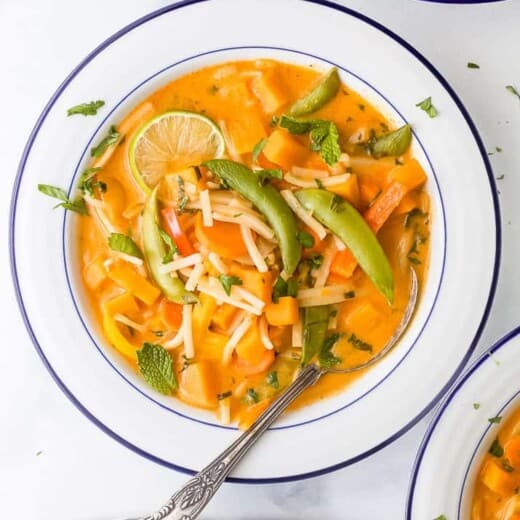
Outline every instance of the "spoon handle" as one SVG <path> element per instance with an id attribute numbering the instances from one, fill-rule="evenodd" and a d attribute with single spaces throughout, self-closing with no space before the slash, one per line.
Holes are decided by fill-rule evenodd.
<path id="1" fill-rule="evenodd" d="M 301 370 L 297 377 L 293 382 L 260 416 L 249 429 L 245 432 L 212 462 L 198 473 L 173 495 L 170 499 L 161 509 L 150 515 L 142 518 L 141 520 L 193 520 L 197 518 L 235 466 L 264 432 L 280 415 L 295 398 L 318 380 L 322 373 L 317 365 L 311 364 Z"/>

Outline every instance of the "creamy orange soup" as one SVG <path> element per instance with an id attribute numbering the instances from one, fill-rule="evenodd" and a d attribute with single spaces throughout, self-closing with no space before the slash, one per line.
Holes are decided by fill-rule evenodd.
<path id="1" fill-rule="evenodd" d="M 108 345 L 120 352 L 123 359 L 159 391 L 194 406 L 214 411 L 222 423 L 236 422 L 245 428 L 294 378 L 304 362 L 352 364 L 366 361 L 385 345 L 400 322 L 409 298 L 411 266 L 423 282 L 429 254 L 429 198 L 425 190 L 426 175 L 409 150 L 410 128 L 397 130 L 376 108 L 349 87 L 313 68 L 267 60 L 225 63 L 193 72 L 170 82 L 137 105 L 112 130 L 112 139 L 104 142 L 93 157 L 85 198 L 90 216 L 78 219 L 79 266 L 92 315 Z M 300 407 L 346 388 L 359 375 L 326 375 L 295 404 Z M 201 117 L 191 120 L 176 112 L 154 123 L 153 118 L 170 111 L 188 111 Z M 313 333 L 312 320 L 321 322 Z M 308 127 L 293 127 L 303 121 Z"/>
<path id="2" fill-rule="evenodd" d="M 520 408 L 502 424 L 496 438 L 489 447 L 488 451 L 481 465 L 475 486 L 471 514 L 472 520 L 520 520 Z"/>

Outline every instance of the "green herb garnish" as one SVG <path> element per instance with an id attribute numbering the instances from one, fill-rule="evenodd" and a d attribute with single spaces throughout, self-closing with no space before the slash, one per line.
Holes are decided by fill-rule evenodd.
<path id="1" fill-rule="evenodd" d="M 473 408 L 476 410 L 478 410 L 480 407 L 481 406 L 480 403 L 473 403 Z"/>
<path id="2" fill-rule="evenodd" d="M 511 85 L 507 85 L 505 88 L 511 93 L 516 96 L 516 97 L 520 99 L 520 94 L 515 87 Z"/>
<path id="3" fill-rule="evenodd" d="M 116 233 L 111 233 L 108 239 L 108 244 L 110 248 L 114 251 L 120 252 L 132 256 L 142 259 L 143 255 L 140 249 L 132 238 L 122 233 Z"/>
<path id="4" fill-rule="evenodd" d="M 418 107 L 427 113 L 430 118 L 434 118 L 438 115 L 438 111 L 432 103 L 432 100 L 430 96 L 422 101 L 416 104 L 417 108 Z"/>
<path id="5" fill-rule="evenodd" d="M 497 438 L 492 442 L 490 449 L 489 448 L 488 453 L 495 457 L 499 458 L 503 456 L 504 454 L 504 450 L 499 441 L 497 436 Z"/>
<path id="6" fill-rule="evenodd" d="M 259 402 L 259 398 L 258 394 L 253 388 L 249 388 L 246 393 L 246 401 L 250 404 L 258 403 Z"/>
<path id="7" fill-rule="evenodd" d="M 98 100 L 96 101 L 92 101 L 88 103 L 83 103 L 72 107 L 67 110 L 67 116 L 79 114 L 86 116 L 96 115 L 99 108 L 100 108 L 106 104 L 103 100 Z"/>
<path id="8" fill-rule="evenodd" d="M 225 391 L 227 392 L 219 393 L 217 395 L 217 400 L 219 400 L 219 401 L 227 398 L 231 396 L 232 395 L 232 391 Z"/>
<path id="9" fill-rule="evenodd" d="M 88 215 L 88 212 L 86 204 L 83 198 L 79 197 L 73 199 L 69 199 L 66 192 L 61 188 L 50 185 L 42 184 L 38 184 L 38 190 L 42 193 L 48 196 L 62 201 L 53 208 L 61 207 L 67 210 L 73 211 L 82 215 Z"/>
<path id="10" fill-rule="evenodd" d="M 173 240 L 167 232 L 163 229 L 159 227 L 159 233 L 162 240 L 165 245 L 167 250 L 165 254 L 162 259 L 162 263 L 165 264 L 170 262 L 174 259 L 174 254 L 178 253 L 178 249 L 176 245 Z"/>
<path id="11" fill-rule="evenodd" d="M 488 419 L 489 423 L 494 424 L 499 424 L 501 422 L 502 418 L 501 416 L 496 416 Z"/>
<path id="12" fill-rule="evenodd" d="M 372 345 L 364 341 L 359 338 L 353 333 L 351 333 L 349 337 L 347 339 L 348 342 L 352 344 L 353 347 L 358 350 L 371 352 L 374 350 L 373 349 Z"/>
<path id="13" fill-rule="evenodd" d="M 264 186 L 271 179 L 276 179 L 280 180 L 284 177 L 281 169 L 263 169 L 261 170 L 256 170 L 255 173 L 258 178 L 258 182 L 260 186 Z"/>
<path id="14" fill-rule="evenodd" d="M 112 125 L 109 130 L 108 134 L 99 142 L 99 144 L 91 149 L 91 156 L 95 157 L 99 157 L 105 152 L 107 148 L 117 143 L 121 137 L 121 135 L 113 125 Z"/>
<path id="15" fill-rule="evenodd" d="M 300 244 L 305 248 L 311 248 L 314 246 L 315 242 L 314 237 L 309 233 L 305 231 L 298 231 L 297 236 L 297 238 Z"/>
<path id="16" fill-rule="evenodd" d="M 225 291 L 228 296 L 231 294 L 231 290 L 233 285 L 239 286 L 243 285 L 243 281 L 237 276 L 231 275 L 220 274 L 218 278 Z"/>
<path id="17" fill-rule="evenodd" d="M 340 339 L 341 335 L 340 333 L 333 333 L 325 339 L 321 350 L 319 354 L 319 363 L 320 367 L 327 369 L 332 367 L 340 363 L 341 359 L 332 353 L 332 349 L 339 339 Z"/>
<path id="18" fill-rule="evenodd" d="M 476 63 L 472 62 L 468 62 L 467 64 L 467 68 L 474 69 L 478 69 L 481 67 Z"/>
<path id="19" fill-rule="evenodd" d="M 168 395 L 172 394 L 177 388 L 177 383 L 173 369 L 173 361 L 167 350 L 162 345 L 148 343 L 144 343 L 142 348 L 136 351 L 139 370 L 145 379 L 154 389 L 163 394 Z"/>
<path id="20" fill-rule="evenodd" d="M 268 384 L 275 389 L 279 389 L 279 384 L 277 371 L 272 371 L 267 375 L 266 380 L 267 384 Z"/>
<path id="21" fill-rule="evenodd" d="M 105 193 L 107 189 L 106 183 L 99 181 L 94 180 L 95 175 L 102 169 L 99 167 L 94 167 L 84 170 L 79 180 L 78 189 L 89 196 L 93 196 L 96 189 L 98 189 L 101 193 Z"/>
<path id="22" fill-rule="evenodd" d="M 310 146 L 313 151 L 318 152 L 327 165 L 334 165 L 338 161 L 341 154 L 341 150 L 339 146 L 339 133 L 337 127 L 333 122 L 324 120 L 301 120 L 283 114 L 279 123 L 281 127 L 287 129 L 290 133 L 298 135 L 309 133 L 310 141 Z"/>

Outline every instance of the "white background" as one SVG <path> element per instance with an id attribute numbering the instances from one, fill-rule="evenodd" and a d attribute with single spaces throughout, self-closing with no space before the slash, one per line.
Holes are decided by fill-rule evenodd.
<path id="1" fill-rule="evenodd" d="M 157 0 L 0 0 L 0 341 L 0 518 L 71 520 L 114 520 L 154 510 L 185 480 L 186 476 L 153 464 L 116 443 L 83 417 L 59 390 L 40 361 L 25 331 L 14 297 L 9 270 L 7 246 L 8 214 L 12 184 L 21 152 L 35 120 L 60 82 L 87 53 L 118 29 L 142 15 L 168 3 Z M 503 235 L 502 267 L 494 307 L 478 348 L 479 352 L 518 324 L 520 284 L 519 268 L 520 184 L 520 100 L 505 90 L 505 85 L 514 84 L 520 92 L 520 0 L 473 6 L 436 5 L 416 0 L 343 0 L 343 4 L 363 12 L 403 36 L 441 71 L 463 100 L 478 127 L 487 149 L 495 152 L 491 159 L 496 177 L 505 176 L 498 183 L 502 213 Z M 296 483 L 263 486 L 225 485 L 202 518 L 217 520 L 331 519 L 354 520 L 403 518 L 408 480 L 414 457 L 427 424 L 426 418 L 390 447 L 356 465 L 319 478 Z M 471 229 L 471 215 L 467 215 L 469 232 L 478 240 L 478 229 Z M 479 63 L 480 70 L 466 68 L 467 61 Z M 49 153 L 59 153 L 59 139 Z M 349 53 L 348 36 L 342 44 Z M 467 251 L 467 262 L 473 261 L 471 251 Z M 447 456 L 456 456 L 447 447 Z"/>

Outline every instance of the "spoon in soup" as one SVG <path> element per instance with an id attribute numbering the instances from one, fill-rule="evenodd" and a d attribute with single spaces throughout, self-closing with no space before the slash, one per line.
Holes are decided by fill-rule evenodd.
<path id="1" fill-rule="evenodd" d="M 365 369 L 373 365 L 384 357 L 396 344 L 406 329 L 414 312 L 416 304 L 418 291 L 418 284 L 416 272 L 411 268 L 411 283 L 409 299 L 403 316 L 396 330 L 385 346 L 367 361 L 347 367 L 337 368 L 324 368 L 314 363 L 310 363 L 301 370 L 295 379 L 271 404 L 245 432 L 213 461 L 199 472 L 171 497 L 165 505 L 154 513 L 134 520 L 193 520 L 198 517 L 235 466 L 249 450 L 265 431 L 305 389 L 315 384 L 324 373 L 346 374 Z"/>

